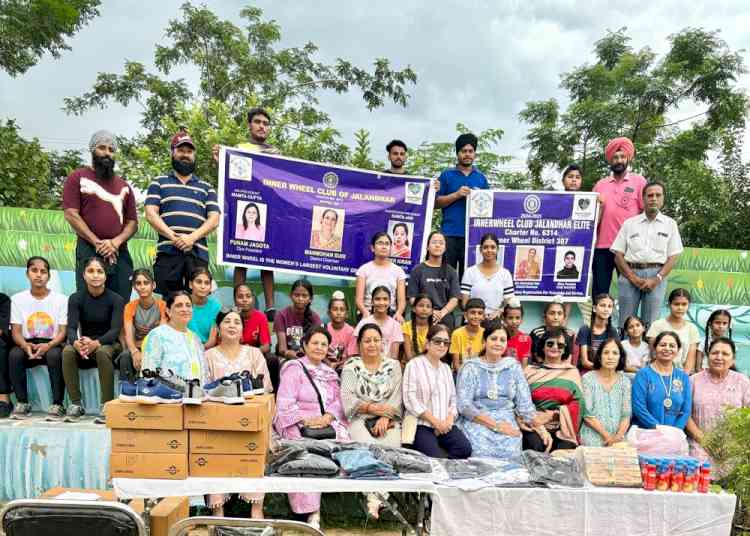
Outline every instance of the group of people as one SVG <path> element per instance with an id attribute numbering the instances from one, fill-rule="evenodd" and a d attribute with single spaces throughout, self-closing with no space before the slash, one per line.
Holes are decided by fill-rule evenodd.
<path id="1" fill-rule="evenodd" d="M 675 222 L 661 213 L 666 188 L 627 171 L 635 150 L 627 138 L 614 139 L 605 150 L 613 175 L 596 183 L 602 210 L 594 259 L 592 319 L 576 333 L 566 327 L 570 308 L 559 299 L 546 304 L 540 327 L 522 333 L 523 307 L 515 294 L 513 276 L 498 258 L 499 240 L 492 232 L 480 238 L 481 261 L 464 270 L 466 197 L 473 188 L 490 188 L 487 180 L 474 165 L 478 140 L 470 133 L 456 139 L 457 166 L 440 175 L 436 205 L 443 210 L 442 228 L 428 235 L 426 259 L 407 274 L 390 259 L 403 244 L 384 232 L 375 233 L 370 242 L 373 259 L 358 269 L 353 312 L 340 290 L 329 299 L 326 324 L 312 307 L 314 288 L 303 278 L 290 285 L 291 305 L 277 313 L 273 301 L 273 272 L 261 272 L 265 310 L 260 310 L 244 269 L 234 269 L 234 308 L 225 311 L 214 296 L 205 237 L 217 227 L 221 210 L 213 187 L 195 175 L 195 144 L 183 131 L 171 139 L 172 171 L 150 183 L 145 202 L 146 219 L 159 235 L 154 269 L 134 269 L 126 244 L 138 227 L 132 187 L 114 174 L 115 139 L 104 130 L 91 138 L 92 166 L 74 171 L 64 184 L 63 203 L 66 219 L 76 232 L 76 292 L 67 298 L 49 289 L 50 263 L 40 255 L 29 258 L 26 267 L 30 288 L 11 297 L 0 296 L 0 415 L 24 419 L 30 412 L 25 369 L 46 363 L 53 391 L 47 418 L 74 421 L 84 415 L 78 369 L 98 367 L 102 404 L 115 398 L 114 369 L 120 373 L 119 397 L 133 400 L 136 377 L 183 387 L 188 398 L 210 383 L 236 374 L 260 379 L 262 391 L 276 394 L 275 432 L 282 438 L 321 436 L 398 446 L 405 444 L 431 457 L 466 458 L 470 456 L 514 458 L 524 449 L 548 451 L 585 445 L 610 446 L 623 440 L 632 422 L 649 429 L 661 423 L 687 430 L 694 453 L 703 456 L 699 442 L 725 406 L 750 406 L 750 379 L 733 370 L 735 355 L 729 311 L 717 310 L 709 317 L 704 341 L 686 316 L 690 294 L 678 288 L 668 296 L 670 315 L 658 319 L 666 278 L 683 248 Z M 267 143 L 271 116 L 260 108 L 248 113 L 251 141 L 243 147 L 257 152 L 277 152 Z M 319 523 L 319 494 L 289 494 L 293 511 Z M 407 145 L 395 139 L 388 147 L 391 173 L 404 173 Z M 618 273 L 621 331 L 611 326 L 615 300 L 608 294 L 614 268 Z M 566 191 L 581 187 L 581 170 L 572 164 L 562 174 Z M 247 495 L 255 517 L 262 517 L 262 495 Z M 209 496 L 209 505 L 220 513 L 227 496 Z M 376 517 L 381 505 L 376 496 L 368 496 L 368 510 Z M 250 209 L 247 226 L 258 222 Z M 15 392 L 16 404 L 11 408 L 9 393 Z M 277 341 L 273 349 L 269 321 Z M 66 389 L 71 402 L 63 409 Z"/>

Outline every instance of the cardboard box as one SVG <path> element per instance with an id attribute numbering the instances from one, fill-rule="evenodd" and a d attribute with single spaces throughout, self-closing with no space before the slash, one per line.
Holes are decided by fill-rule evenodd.
<path id="1" fill-rule="evenodd" d="M 179 404 L 163 404 L 147 405 L 113 400 L 105 404 L 104 409 L 107 427 L 115 429 L 138 429 L 161 430 L 183 430 L 183 406 Z"/>
<path id="2" fill-rule="evenodd" d="M 54 487 L 44 492 L 40 497 L 46 499 L 54 498 L 63 493 L 69 492 L 93 494 L 99 495 L 100 499 L 98 500 L 109 501 L 117 501 L 114 491 L 110 490 L 87 489 L 75 488 Z"/>
<path id="3" fill-rule="evenodd" d="M 190 445 L 189 450 L 190 454 L 246 454 L 265 455 L 268 449 L 269 439 L 269 432 L 267 428 L 265 431 L 253 432 L 218 431 L 196 430 L 189 430 L 189 437 Z"/>
<path id="4" fill-rule="evenodd" d="M 199 477 L 236 477 L 259 478 L 264 476 L 265 466 L 265 456 L 253 455 L 189 454 L 189 472 L 190 476 Z"/>
<path id="5" fill-rule="evenodd" d="M 155 506 L 150 511 L 150 536 L 168 536 L 169 528 L 177 522 L 187 517 L 189 513 L 189 501 L 188 497 L 169 497 L 163 499 Z M 143 499 L 134 499 L 127 505 L 142 517 L 144 509 Z"/>
<path id="6" fill-rule="evenodd" d="M 187 454 L 167 453 L 134 453 L 112 452 L 110 459 L 110 474 L 112 478 L 148 478 L 181 480 L 187 478 L 188 472 Z"/>
<path id="7" fill-rule="evenodd" d="M 184 428 L 189 429 L 238 431 L 263 431 L 270 427 L 273 411 L 273 395 L 260 395 L 248 400 L 244 404 L 231 405 L 215 402 L 205 402 L 201 405 L 184 406 Z"/>
<path id="8" fill-rule="evenodd" d="M 188 451 L 188 431 L 158 430 L 143 430 L 111 429 L 111 452 L 118 452 L 149 453 L 175 453 L 186 454 Z"/>

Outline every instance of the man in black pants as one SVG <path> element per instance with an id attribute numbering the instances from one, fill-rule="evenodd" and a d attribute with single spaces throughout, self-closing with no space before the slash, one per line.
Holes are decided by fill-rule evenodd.
<path id="1" fill-rule="evenodd" d="M 0 418 L 6 418 L 10 416 L 11 411 L 10 394 L 12 390 L 9 374 L 8 351 L 10 336 L 10 313 L 11 303 L 10 299 L 6 294 L 0 293 Z"/>

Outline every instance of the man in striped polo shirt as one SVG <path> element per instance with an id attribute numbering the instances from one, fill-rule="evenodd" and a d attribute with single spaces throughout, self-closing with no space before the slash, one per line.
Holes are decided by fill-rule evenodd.
<path id="1" fill-rule="evenodd" d="M 171 140 L 172 170 L 169 174 L 157 177 L 149 186 L 145 203 L 145 215 L 148 222 L 159 234 L 154 272 L 158 292 L 164 296 L 178 290 L 188 290 L 190 274 L 198 267 L 208 267 L 209 260 L 206 236 L 218 226 L 220 218 L 220 210 L 215 189 L 207 182 L 193 174 L 195 167 L 195 145 L 187 132 L 178 132 Z"/>

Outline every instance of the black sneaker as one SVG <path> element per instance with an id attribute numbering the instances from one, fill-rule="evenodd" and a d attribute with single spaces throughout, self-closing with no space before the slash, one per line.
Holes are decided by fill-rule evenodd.
<path id="1" fill-rule="evenodd" d="M 9 402 L 1 401 L 0 402 L 0 418 L 8 418 L 10 415 L 12 410 L 12 406 Z"/>
<path id="2" fill-rule="evenodd" d="M 64 408 L 60 405 L 54 404 L 49 407 L 45 420 L 45 421 L 50 422 L 57 422 L 64 418 L 66 413 Z"/>
<path id="3" fill-rule="evenodd" d="M 85 411 L 83 407 L 76 404 L 72 404 L 68 406 L 64 420 L 64 422 L 78 422 L 81 416 L 85 415 Z"/>
<path id="4" fill-rule="evenodd" d="M 31 404 L 22 402 L 17 402 L 11 414 L 11 418 L 17 420 L 23 420 L 31 415 Z"/>

